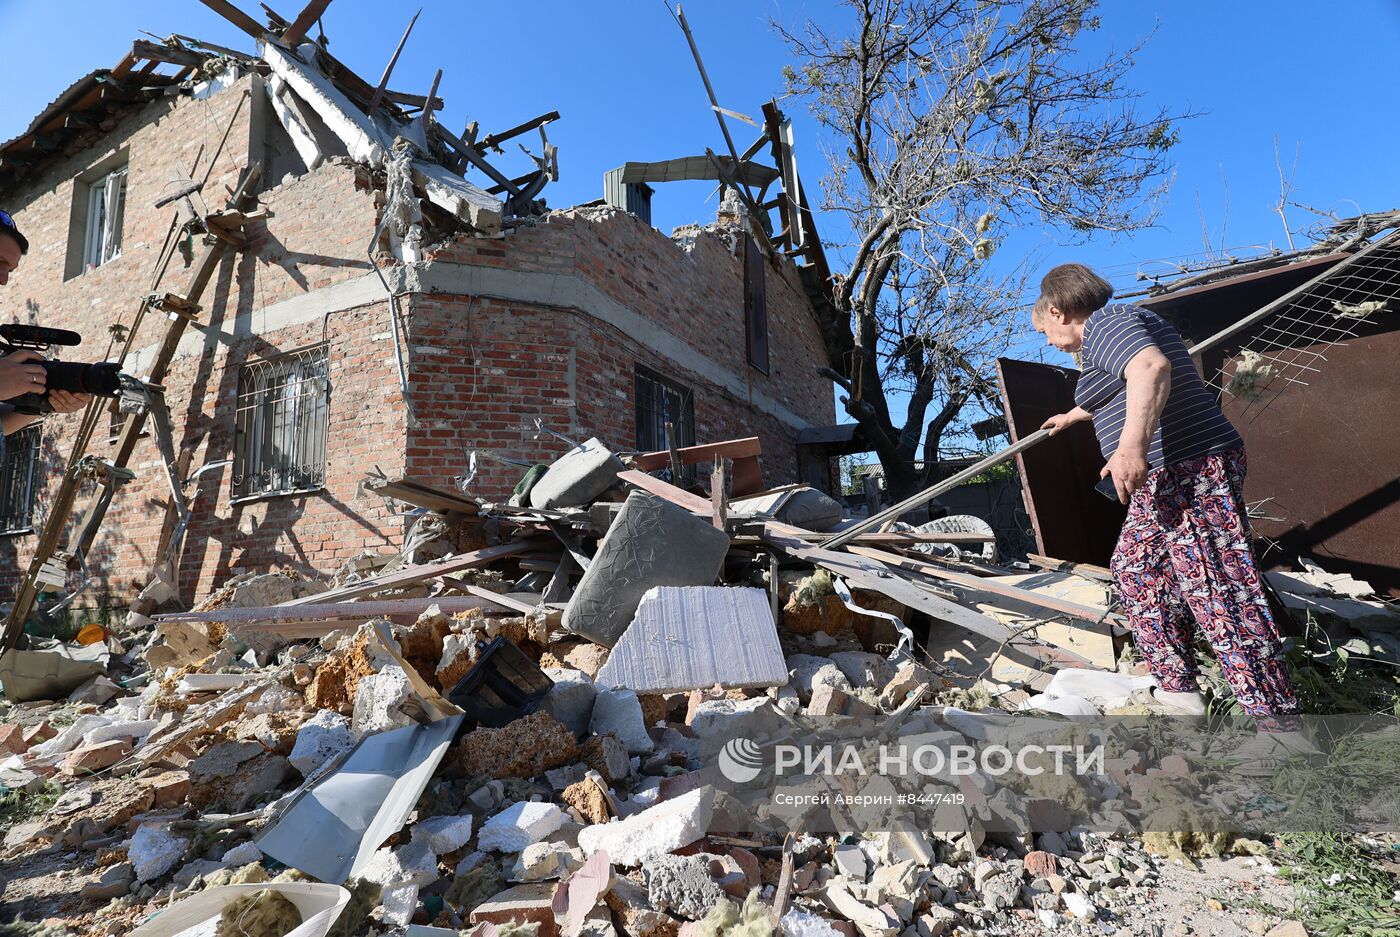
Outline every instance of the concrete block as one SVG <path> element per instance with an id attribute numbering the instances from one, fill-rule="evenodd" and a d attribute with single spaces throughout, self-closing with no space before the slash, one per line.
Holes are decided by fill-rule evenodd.
<path id="1" fill-rule="evenodd" d="M 350 723 L 345 717 L 331 710 L 321 710 L 298 729 L 295 743 L 289 757 L 290 764 L 304 776 L 309 776 L 327 762 L 349 750 L 354 744 Z"/>
<path id="2" fill-rule="evenodd" d="M 455 851 L 463 847 L 471 838 L 473 826 L 473 818 L 469 813 L 458 816 L 442 816 L 429 818 L 419 822 L 413 827 L 411 835 L 412 840 L 425 842 L 435 855 L 441 855 Z"/>
<path id="3" fill-rule="evenodd" d="M 739 737 L 755 738 L 766 735 L 785 724 L 775 711 L 772 700 L 764 696 L 746 700 L 733 700 L 729 699 L 709 700 L 699 703 L 690 718 L 690 727 L 700 739 L 718 738 L 724 740 Z"/>
<path id="4" fill-rule="evenodd" d="M 648 890 L 648 900 L 653 909 L 674 914 L 690 920 L 698 920 L 704 917 L 714 905 L 725 899 L 725 894 L 710 874 L 710 856 L 703 853 L 683 856 L 664 854 L 651 857 L 642 863 L 643 876 Z"/>
<path id="5" fill-rule="evenodd" d="M 648 808 L 623 820 L 586 827 L 579 832 L 578 843 L 586 855 L 601 849 L 605 851 L 613 862 L 624 867 L 638 866 L 648 858 L 670 852 L 696 841 L 706 834 L 713 816 L 714 788 L 707 786 Z"/>
<path id="6" fill-rule="evenodd" d="M 831 654 L 829 658 L 840 670 L 852 687 L 880 690 L 894 677 L 895 667 L 886 657 L 877 654 L 861 651 L 839 651 Z"/>
<path id="7" fill-rule="evenodd" d="M 105 901 L 126 895 L 129 891 L 135 879 L 134 869 L 130 862 L 121 862 L 106 868 L 96 880 L 85 884 L 81 890 L 81 897 L 88 900 Z"/>
<path id="8" fill-rule="evenodd" d="M 593 708 L 596 691 L 593 680 L 584 671 L 570 668 L 544 668 L 544 672 L 554 683 L 541 704 L 541 708 L 552 715 L 577 735 L 583 735 L 588 729 Z"/>
<path id="9" fill-rule="evenodd" d="M 571 449 L 552 464 L 530 492 L 530 504 L 536 508 L 561 508 L 587 505 L 615 483 L 617 474 L 626 469 L 622 461 L 597 438 L 592 438 Z"/>
<path id="10" fill-rule="evenodd" d="M 519 802 L 507 808 L 488 820 L 482 827 L 478 836 L 477 848 L 482 851 L 515 853 L 555 832 L 564 823 L 565 815 L 553 804 L 530 802 Z"/>
<path id="11" fill-rule="evenodd" d="M 250 841 L 246 841 L 226 851 L 221 856 L 220 862 L 223 866 L 233 868 L 240 868 L 254 862 L 261 862 L 264 854 L 256 844 Z"/>
<path id="12" fill-rule="evenodd" d="M 594 735 L 614 734 L 630 754 L 642 754 L 651 752 L 655 746 L 647 732 L 641 706 L 636 693 L 629 689 L 604 689 L 598 691 L 594 704 L 589 729 Z"/>
<path id="13" fill-rule="evenodd" d="M 558 928 L 552 908 L 552 898 L 556 886 L 550 882 L 519 885 L 500 893 L 474 909 L 468 917 L 471 924 L 491 923 L 499 926 L 510 923 L 539 925 L 537 937 L 558 937 Z"/>
<path id="14" fill-rule="evenodd" d="M 112 700 L 122 690 L 118 685 L 105 676 L 100 674 L 93 677 L 74 690 L 69 696 L 69 701 L 76 703 L 87 703 L 99 706 L 103 705 Z"/>
<path id="15" fill-rule="evenodd" d="M 845 691 L 833 686 L 822 684 L 814 688 L 811 695 L 811 700 L 807 707 L 807 714 L 814 716 L 835 716 L 843 714 L 851 697 Z"/>
<path id="16" fill-rule="evenodd" d="M 857 882 L 864 883 L 867 878 L 869 870 L 869 862 L 863 850 L 854 845 L 840 845 L 833 850 L 833 860 L 840 874 Z"/>
<path id="17" fill-rule="evenodd" d="M 625 687 L 641 693 L 672 693 L 719 685 L 729 688 L 778 686 L 787 683 L 788 674 L 765 589 L 704 586 L 678 587 L 659 586 L 647 591 L 638 605 L 632 623 L 621 636 L 597 678 L 600 686 Z"/>
<path id="18" fill-rule="evenodd" d="M 263 754 L 265 750 L 261 743 L 254 741 L 222 741 L 212 746 L 189 765 L 189 770 L 192 777 L 203 780 L 227 777 L 237 772 L 243 763 Z"/>
<path id="19" fill-rule="evenodd" d="M 825 685 L 839 688 L 849 695 L 855 692 L 840 669 L 829 658 L 802 654 L 793 654 L 785 660 L 791 675 L 790 682 L 804 704 L 810 703 L 812 692 L 816 686 Z"/>
<path id="20" fill-rule="evenodd" d="M 711 586 L 718 576 L 729 547 L 729 536 L 695 515 L 650 494 L 634 490 L 603 541 L 563 615 L 563 627 L 611 648 L 631 623 L 645 592 L 656 586 Z"/>

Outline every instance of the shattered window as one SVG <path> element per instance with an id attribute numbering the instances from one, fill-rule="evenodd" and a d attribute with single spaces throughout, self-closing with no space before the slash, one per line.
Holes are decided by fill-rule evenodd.
<path id="1" fill-rule="evenodd" d="M 643 367 L 637 365 L 635 377 L 636 446 L 639 451 L 652 452 L 669 449 L 666 428 L 667 422 L 672 423 L 677 449 L 696 445 L 693 395 L 690 389 Z M 695 473 L 694 465 L 683 468 L 684 482 L 694 481 Z"/>
<path id="2" fill-rule="evenodd" d="M 30 425 L 4 438 L 4 452 L 0 462 L 0 534 L 26 533 L 32 530 L 34 503 L 38 474 L 41 434 L 40 425 Z"/>
<path id="3" fill-rule="evenodd" d="M 84 247 L 84 270 L 91 270 L 119 256 L 121 252 L 121 237 L 126 191 L 127 167 L 124 165 L 89 184 Z"/>
<path id="4" fill-rule="evenodd" d="M 233 490 L 234 498 L 259 496 L 316 490 L 324 486 L 329 394 L 327 347 L 322 345 L 251 363 L 240 371 L 237 413 Z"/>

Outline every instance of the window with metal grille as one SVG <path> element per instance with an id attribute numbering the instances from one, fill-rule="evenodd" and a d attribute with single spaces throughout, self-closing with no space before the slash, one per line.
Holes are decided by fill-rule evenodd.
<path id="1" fill-rule="evenodd" d="M 34 504 L 38 475 L 41 435 L 40 425 L 31 425 L 15 432 L 4 439 L 4 454 L 0 461 L 0 534 L 13 534 L 26 533 L 32 530 Z"/>
<path id="2" fill-rule="evenodd" d="M 636 444 L 638 451 L 649 452 L 668 449 L 666 423 L 672 423 L 677 449 L 695 445 L 694 399 L 691 390 L 642 366 L 637 366 L 635 373 Z M 694 466 L 683 469 L 684 481 L 693 481 L 695 474 Z"/>
<path id="3" fill-rule="evenodd" d="M 324 486 L 329 394 L 327 347 L 321 345 L 250 363 L 240 371 L 237 413 L 233 486 L 234 499 L 316 490 Z"/>

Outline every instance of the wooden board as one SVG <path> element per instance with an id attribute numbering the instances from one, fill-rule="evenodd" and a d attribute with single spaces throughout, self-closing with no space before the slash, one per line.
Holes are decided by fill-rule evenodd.
<path id="1" fill-rule="evenodd" d="M 411 566 L 390 574 L 283 603 L 279 607 L 295 607 L 338 602 L 451 574 L 486 565 L 500 559 L 522 553 L 540 546 L 544 541 L 539 538 L 528 538 L 521 540 L 470 552 L 441 562 Z"/>

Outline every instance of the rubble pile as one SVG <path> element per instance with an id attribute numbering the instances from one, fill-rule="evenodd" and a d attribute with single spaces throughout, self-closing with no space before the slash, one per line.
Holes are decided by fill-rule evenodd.
<path id="1" fill-rule="evenodd" d="M 1146 678 L 1007 627 L 1033 613 L 1075 616 L 1113 641 L 1106 587 L 1090 575 L 995 568 L 958 548 L 976 539 L 953 539 L 945 556 L 895 552 L 941 536 L 896 530 L 873 535 L 846 554 L 820 548 L 820 534 L 642 475 L 595 438 L 545 468 L 505 506 L 435 489 L 463 507 L 440 516 L 483 547 L 449 556 L 412 555 L 387 572 L 375 564 L 323 586 L 279 574 L 240 577 L 191 611 L 133 617 L 126 632 L 106 636 L 106 672 L 80 679 L 56 698 L 3 702 L 0 784 L 33 810 L 5 830 L 6 902 L 80 933 L 329 934 L 514 934 L 607 937 L 938 937 L 967 931 L 1109 933 L 1156 895 L 1164 866 L 1202 851 L 1248 853 L 1260 845 L 1226 835 L 1166 834 L 1144 840 L 1072 828 L 1066 810 L 1091 798 L 1073 778 L 1056 801 L 1024 797 L 979 774 L 960 783 L 972 800 L 1022 811 L 1038 834 L 972 827 L 939 833 L 890 815 L 881 828 L 773 835 L 723 787 L 713 753 L 734 740 L 800 736 L 809 720 L 846 718 L 925 732 L 919 721 L 939 715 L 953 730 L 926 728 L 945 743 L 982 735 L 973 709 L 1113 712 Z M 1119 810 L 1143 766 L 1112 762 L 1098 800 Z M 63 868 L 68 890 L 15 890 L 28 867 Z M 1368 629 L 1386 607 L 1368 604 Z"/>

